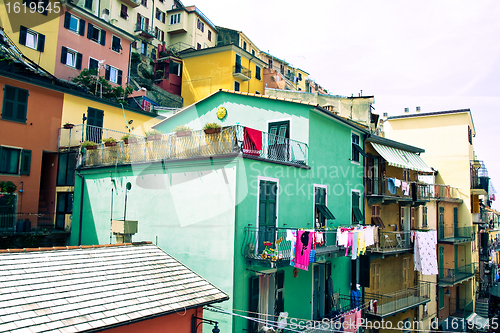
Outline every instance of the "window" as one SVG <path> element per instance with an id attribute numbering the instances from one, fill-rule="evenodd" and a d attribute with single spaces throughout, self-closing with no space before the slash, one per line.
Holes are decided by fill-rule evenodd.
<path id="1" fill-rule="evenodd" d="M 172 74 L 180 76 L 181 74 L 181 63 L 180 63 L 170 60 L 169 65 L 169 74 Z"/>
<path id="2" fill-rule="evenodd" d="M 93 0 L 85 0 L 84 7 L 87 9 L 92 10 L 93 4 Z"/>
<path id="3" fill-rule="evenodd" d="M 34 49 L 41 52 L 44 52 L 45 36 L 45 35 L 38 33 L 23 26 L 20 26 L 19 44 L 24 45 L 32 49 Z"/>
<path id="4" fill-rule="evenodd" d="M 147 51 L 147 44 L 146 42 L 142 42 L 141 45 L 141 53 L 142 55 L 146 55 Z"/>
<path id="5" fill-rule="evenodd" d="M 0 146 L 0 173 L 7 174 L 26 175 L 30 175 L 31 155 L 31 150 Z"/>
<path id="6" fill-rule="evenodd" d="M 29 93 L 28 90 L 23 89 L 7 85 L 6 84 L 4 88 L 3 105 L 1 118 L 7 120 L 11 120 L 26 123 L 27 105 Z"/>
<path id="7" fill-rule="evenodd" d="M 360 146 L 360 138 L 358 134 L 352 133 L 352 146 L 351 161 L 360 163 L 360 159 L 359 154 L 364 155 L 362 156 L 367 157 L 363 150 Z"/>
<path id="8" fill-rule="evenodd" d="M 141 0 L 141 5 L 145 7 L 147 7 L 147 0 Z"/>
<path id="9" fill-rule="evenodd" d="M 212 35 L 211 30 L 208 30 L 208 40 L 211 41 L 211 39 Z"/>
<path id="10" fill-rule="evenodd" d="M 120 85 L 122 84 L 122 71 L 114 67 L 107 65 L 106 64 L 106 68 L 105 79 L 113 83 Z"/>
<path id="11" fill-rule="evenodd" d="M 247 46 L 247 45 L 246 41 L 243 41 L 243 48 L 246 52 Z"/>
<path id="12" fill-rule="evenodd" d="M 427 222 L 427 207 L 423 206 L 422 209 L 422 226 L 423 228 L 427 228 L 428 227 Z"/>
<path id="13" fill-rule="evenodd" d="M 410 181 L 410 170 L 408 169 L 403 169 L 403 181 L 408 181 L 406 182 Z"/>
<path id="14" fill-rule="evenodd" d="M 88 67 L 91 72 L 95 75 L 97 75 L 99 71 L 99 64 L 98 60 L 91 58 L 89 58 L 89 67 Z"/>
<path id="15" fill-rule="evenodd" d="M 65 226 L 66 214 L 72 214 L 73 202 L 74 193 L 57 192 L 56 207 L 56 221 L 55 228 L 58 230 L 64 230 Z"/>
<path id="16" fill-rule="evenodd" d="M 138 13 L 137 16 L 137 30 L 139 30 L 148 31 L 149 25 L 149 19 L 145 17 Z"/>
<path id="17" fill-rule="evenodd" d="M 439 298 L 438 296 L 439 302 L 439 309 L 445 308 L 444 307 L 444 296 L 445 294 L 444 289 L 443 287 L 439 287 Z"/>
<path id="18" fill-rule="evenodd" d="M 197 50 L 200 50 L 201 48 L 201 44 L 199 43 L 197 43 Z"/>
<path id="19" fill-rule="evenodd" d="M 157 28 L 159 27 L 155 27 L 155 35 L 157 39 L 163 42 L 164 40 L 164 31 L 163 31 L 159 29 Z"/>
<path id="20" fill-rule="evenodd" d="M 82 59 L 82 54 L 75 51 L 67 48 L 63 46 L 62 48 L 61 57 L 61 63 L 62 63 L 70 67 L 76 68 L 77 69 L 81 69 Z"/>
<path id="21" fill-rule="evenodd" d="M 162 22 L 163 23 L 165 23 L 165 13 L 161 11 L 157 8 L 156 9 L 156 18 Z"/>
<path id="22" fill-rule="evenodd" d="M 72 15 L 68 12 L 66 12 L 65 15 L 64 27 L 69 30 L 82 36 L 84 36 L 85 32 L 85 21 L 73 15 Z"/>
<path id="23" fill-rule="evenodd" d="M 261 68 L 258 66 L 256 66 L 255 69 L 255 78 L 259 80 L 261 80 Z"/>
<path id="24" fill-rule="evenodd" d="M 201 30 L 199 31 L 204 32 L 204 24 L 199 18 L 197 21 L 197 26 L 198 30 Z"/>
<path id="25" fill-rule="evenodd" d="M 326 228 L 326 220 L 331 220 L 336 219 L 326 205 L 326 187 L 316 186 L 314 189 L 314 224 L 316 228 Z"/>
<path id="26" fill-rule="evenodd" d="M 116 52 L 120 53 L 122 49 L 121 44 L 121 39 L 119 37 L 113 36 L 112 37 L 112 50 Z"/>
<path id="27" fill-rule="evenodd" d="M 302 74 L 300 73 L 298 73 L 298 77 L 299 81 L 302 81 Z"/>
<path id="28" fill-rule="evenodd" d="M 280 315 L 280 313 L 285 311 L 284 308 L 284 271 L 278 271 L 276 274 L 276 305 L 275 303 L 276 310 L 276 314 Z"/>
<path id="29" fill-rule="evenodd" d="M 173 25 L 179 23 L 180 23 L 181 19 L 181 13 L 175 13 L 177 14 L 172 14 L 170 17 L 170 23 L 168 24 Z"/>
<path id="30" fill-rule="evenodd" d="M 273 66 L 273 61 L 274 60 L 270 59 L 268 61 L 268 66 L 271 70 Z"/>
<path id="31" fill-rule="evenodd" d="M 122 4 L 121 3 L 121 7 L 120 16 L 121 18 L 126 19 L 128 18 L 128 7 L 126 5 Z"/>
<path id="32" fill-rule="evenodd" d="M 58 165 L 57 182 L 57 186 L 73 186 L 75 182 L 74 181 L 74 175 L 76 164 L 76 155 L 75 151 L 70 153 L 60 153 L 58 156 Z"/>
<path id="33" fill-rule="evenodd" d="M 92 40 L 93 41 L 102 45 L 105 45 L 106 33 L 106 31 L 99 28 L 90 23 L 88 23 L 87 36 L 87 38 Z"/>
<path id="34" fill-rule="evenodd" d="M 351 197 L 352 217 L 352 223 L 356 223 L 355 224 L 364 222 L 363 221 L 363 216 L 360 209 L 360 193 L 359 191 L 351 190 Z"/>
<path id="35" fill-rule="evenodd" d="M 469 125 L 468 130 L 468 139 L 470 144 L 472 145 L 472 131 Z"/>
<path id="36" fill-rule="evenodd" d="M 240 83 L 237 81 L 235 81 L 234 84 L 234 91 L 240 91 Z"/>

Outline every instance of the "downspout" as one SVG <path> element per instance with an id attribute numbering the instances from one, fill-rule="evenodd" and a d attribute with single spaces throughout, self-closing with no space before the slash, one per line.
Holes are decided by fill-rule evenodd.
<path id="1" fill-rule="evenodd" d="M 78 173 L 76 175 L 80 177 L 82 179 L 81 188 L 80 208 L 80 215 L 78 241 L 78 246 L 82 245 L 81 244 L 82 234 L 82 228 L 83 210 L 83 205 L 84 187 L 85 183 L 84 180 L 84 176 Z"/>

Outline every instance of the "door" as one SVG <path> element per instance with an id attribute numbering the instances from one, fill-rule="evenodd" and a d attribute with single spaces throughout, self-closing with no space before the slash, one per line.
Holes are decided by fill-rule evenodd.
<path id="1" fill-rule="evenodd" d="M 379 160 L 377 156 L 373 156 L 373 182 L 374 194 L 379 194 L 383 193 L 379 190 L 379 176 L 378 172 L 379 168 L 378 166 Z"/>
<path id="2" fill-rule="evenodd" d="M 326 293 L 325 286 L 326 288 L 325 273 L 325 265 L 321 264 L 313 265 L 313 278 L 314 276 L 313 285 L 313 319 L 317 320 L 323 318 L 325 314 L 325 297 Z"/>
<path id="3" fill-rule="evenodd" d="M 98 144 L 101 143 L 102 138 L 103 116 L 104 111 L 102 110 L 91 108 L 89 106 L 87 114 L 86 140 L 94 142 Z"/>
<path id="4" fill-rule="evenodd" d="M 325 217 L 316 206 L 318 204 L 326 205 L 326 188 L 316 187 L 315 190 L 315 224 L 316 228 L 324 228 L 326 225 L 326 221 Z"/>
<path id="5" fill-rule="evenodd" d="M 458 208 L 456 207 L 454 207 L 454 237 L 456 238 L 460 236 L 459 234 L 458 219 Z"/>
<path id="6" fill-rule="evenodd" d="M 439 279 L 442 279 L 444 276 L 444 249 L 441 245 L 439 248 L 439 258 L 438 262 L 439 272 Z"/>
<path id="7" fill-rule="evenodd" d="M 402 289 L 404 290 L 410 287 L 410 258 L 403 258 L 403 287 Z"/>
<path id="8" fill-rule="evenodd" d="M 55 228 L 58 230 L 64 230 L 65 226 L 66 214 L 72 214 L 73 200 L 73 192 L 60 192 L 57 194 L 56 217 L 56 223 Z"/>
<path id="9" fill-rule="evenodd" d="M 372 263 L 371 267 L 370 278 L 370 287 L 371 293 L 375 295 L 379 295 L 380 293 L 380 263 Z"/>
<path id="10" fill-rule="evenodd" d="M 444 213 L 444 207 L 439 207 L 439 226 L 438 239 L 442 240 L 443 239 L 445 238 L 445 232 Z"/>
<path id="11" fill-rule="evenodd" d="M 268 158 L 273 160 L 280 161 L 289 161 L 289 141 L 290 121 L 282 121 L 280 122 L 269 123 L 268 130 Z"/>
<path id="12" fill-rule="evenodd" d="M 270 181 L 261 181 L 259 188 L 259 205 L 258 228 L 258 253 L 262 253 L 267 246 L 265 243 L 272 242 L 270 248 L 274 247 L 276 228 L 276 213 L 277 191 L 277 183 Z"/>
<path id="13" fill-rule="evenodd" d="M 237 54 L 236 53 L 235 64 L 235 73 L 241 73 L 242 66 L 241 63 L 241 56 Z"/>

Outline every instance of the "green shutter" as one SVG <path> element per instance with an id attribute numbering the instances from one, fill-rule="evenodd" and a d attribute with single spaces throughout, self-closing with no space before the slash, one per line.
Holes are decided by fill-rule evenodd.
<path id="1" fill-rule="evenodd" d="M 45 35 L 41 34 L 38 34 L 38 40 L 37 51 L 42 52 L 44 52 L 45 39 Z"/>
<path id="2" fill-rule="evenodd" d="M 27 29 L 26 27 L 21 25 L 20 27 L 19 42 L 20 45 L 25 45 L 26 43 Z"/>
<path id="3" fill-rule="evenodd" d="M 28 175 L 30 174 L 31 158 L 31 154 L 32 154 L 31 150 L 23 150 L 21 154 L 21 163 L 20 174 L 23 175 Z"/>
<path id="4" fill-rule="evenodd" d="M 444 307 L 444 288 L 440 287 L 439 288 L 439 309 L 445 308 Z"/>

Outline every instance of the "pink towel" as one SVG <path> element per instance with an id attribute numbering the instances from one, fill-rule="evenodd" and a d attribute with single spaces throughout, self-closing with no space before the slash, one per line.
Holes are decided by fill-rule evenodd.
<path id="1" fill-rule="evenodd" d="M 300 229 L 297 233 L 296 251 L 295 260 L 295 267 L 308 271 L 309 260 L 312 242 L 313 242 L 313 233 L 306 231 L 300 231 Z"/>
<path id="2" fill-rule="evenodd" d="M 262 132 L 251 128 L 245 127 L 244 129 L 243 152 L 245 154 L 256 156 L 260 156 L 260 152 L 262 149 Z"/>

